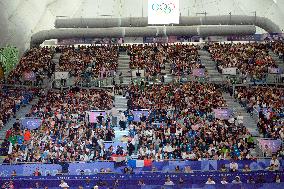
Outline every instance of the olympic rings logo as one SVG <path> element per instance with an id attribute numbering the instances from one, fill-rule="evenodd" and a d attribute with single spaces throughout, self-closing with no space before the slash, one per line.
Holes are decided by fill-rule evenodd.
<path id="1" fill-rule="evenodd" d="M 157 12 L 160 13 L 169 14 L 177 7 L 172 3 L 163 3 L 159 4 L 157 3 L 153 3 L 152 6 L 152 10 Z"/>

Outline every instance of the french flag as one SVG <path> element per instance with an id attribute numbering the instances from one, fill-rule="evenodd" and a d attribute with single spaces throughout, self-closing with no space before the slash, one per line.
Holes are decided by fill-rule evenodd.
<path id="1" fill-rule="evenodd" d="M 147 167 L 152 166 L 152 160 L 128 160 L 128 166 L 132 167 L 132 168 Z"/>

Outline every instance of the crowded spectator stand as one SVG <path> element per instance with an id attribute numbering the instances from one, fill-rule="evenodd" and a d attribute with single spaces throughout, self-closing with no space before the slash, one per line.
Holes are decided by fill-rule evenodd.
<path id="1" fill-rule="evenodd" d="M 207 44 L 205 47 L 211 54 L 213 60 L 217 62 L 217 68 L 221 74 L 225 68 L 237 68 L 238 73 L 242 79 L 248 81 L 261 82 L 265 81 L 266 74 L 269 73 L 269 69 L 277 69 L 278 67 L 276 63 L 269 54 L 269 50 L 268 46 L 264 43 L 223 43 L 225 44 L 217 43 L 213 43 L 211 44 Z"/>
<path id="2" fill-rule="evenodd" d="M 283 140 L 283 87 L 236 87 L 232 94 L 249 113 L 257 112 L 259 133 L 265 138 L 257 140 L 268 159 L 257 158 L 252 152 L 255 148 L 255 141 L 245 124 L 229 110 L 222 94 L 223 88 L 216 84 L 192 81 L 177 82 L 159 83 L 142 82 L 117 88 L 117 93 L 123 94 L 127 100 L 127 111 L 114 114 L 114 90 L 77 87 L 60 90 L 49 89 L 39 95 L 40 99 L 24 117 L 16 122 L 6 133 L 5 140 L 1 146 L 6 157 L 0 170 L 4 179 L 0 181 L 1 185 L 6 183 L 13 176 L 15 186 L 32 187 L 37 182 L 44 186 L 56 187 L 65 174 L 70 176 L 65 183 L 76 187 L 84 183 L 88 175 L 95 180 L 103 179 L 107 183 L 128 183 L 127 179 L 134 179 L 132 185 L 151 184 L 151 176 L 156 185 L 198 184 L 218 184 L 222 181 L 232 183 L 247 182 L 248 175 L 257 180 L 265 179 L 269 183 L 274 183 L 276 177 L 283 181 L 283 149 L 273 147 L 263 139 Z M 65 47 L 33 49 L 22 58 L 17 70 L 21 73 L 31 69 L 37 74 L 50 75 L 51 73 L 67 71 L 70 76 L 77 78 L 87 73 L 92 73 L 94 77 L 109 77 L 116 71 L 118 54 L 116 46 L 105 46 L 99 47 L 89 46 Z M 198 56 L 198 46 L 190 45 L 135 45 L 127 47 L 131 60 L 130 69 L 144 69 L 148 77 L 159 75 L 167 63 L 172 63 L 172 75 L 192 74 L 194 69 L 203 69 Z M 244 73 L 252 74 L 254 79 L 261 79 L 266 68 L 276 66 L 267 53 L 267 46 L 260 44 L 248 44 L 227 45 L 213 44 L 208 47 L 213 58 L 219 62 L 219 68 L 230 66 L 230 59 Z M 3 87 L 0 94 L 1 101 L 0 124 L 4 125 L 20 106 L 28 103 L 39 93 L 39 89 L 27 89 Z M 35 62 L 36 67 L 28 65 L 27 60 L 42 61 L 49 64 L 53 51 L 61 53 L 59 67 L 50 70 Z M 125 130 L 129 133 L 122 137 L 120 142 L 116 141 L 115 132 L 117 130 Z M 18 72 L 11 72 L 10 81 L 16 83 Z M 34 180 L 29 184 L 21 184 L 26 179 Z M 227 178 L 220 177 L 220 172 L 227 174 Z M 48 183 L 45 176 L 50 176 L 52 182 Z"/>

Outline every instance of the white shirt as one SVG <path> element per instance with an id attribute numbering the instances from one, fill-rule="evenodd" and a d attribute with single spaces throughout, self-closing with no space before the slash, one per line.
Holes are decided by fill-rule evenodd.
<path id="1" fill-rule="evenodd" d="M 166 181 L 164 185 L 173 185 L 175 184 L 171 181 Z"/>
<path id="2" fill-rule="evenodd" d="M 279 170 L 280 164 L 278 159 L 272 160 L 274 159 L 271 159 L 270 164 L 271 166 L 273 164 L 275 168 L 275 170 Z"/>
<path id="3" fill-rule="evenodd" d="M 189 155 L 188 153 L 188 158 L 191 159 L 195 159 L 196 157 L 197 156 L 193 153 L 191 151 Z"/>
<path id="4" fill-rule="evenodd" d="M 221 184 L 228 184 L 228 182 L 223 180 L 222 179 Z"/>
<path id="5" fill-rule="evenodd" d="M 115 117 L 118 115 L 119 115 L 119 113 L 115 107 L 114 106 L 111 110 L 111 115 Z"/>
<path id="6" fill-rule="evenodd" d="M 204 184 L 215 184 L 215 181 L 211 180 L 213 181 L 208 181 Z"/>
<path id="7" fill-rule="evenodd" d="M 169 145 L 170 146 L 165 146 L 163 150 L 165 151 L 163 152 L 173 152 L 174 149 Z"/>
<path id="8" fill-rule="evenodd" d="M 65 187 L 69 187 L 67 183 L 65 182 L 64 182 L 60 184 L 59 187 L 64 188 Z"/>
<path id="9" fill-rule="evenodd" d="M 126 118 L 123 112 L 122 114 L 121 112 L 120 117 L 120 121 L 126 121 Z"/>

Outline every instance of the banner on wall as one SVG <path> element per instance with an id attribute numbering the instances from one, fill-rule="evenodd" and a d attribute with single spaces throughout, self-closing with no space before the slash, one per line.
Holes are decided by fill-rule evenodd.
<path id="1" fill-rule="evenodd" d="M 193 69 L 192 71 L 192 75 L 198 77 L 204 77 L 205 75 L 205 69 L 201 68 L 199 69 Z"/>
<path id="2" fill-rule="evenodd" d="M 229 41 L 258 41 L 262 38 L 261 37 L 260 35 L 237 35 L 233 36 L 228 36 L 227 39 Z"/>
<path id="3" fill-rule="evenodd" d="M 9 176 L 10 177 L 13 171 L 16 171 L 17 175 L 30 176 L 32 176 L 36 169 L 38 169 L 42 176 L 45 176 L 49 174 L 52 175 L 56 175 L 57 173 L 62 171 L 62 166 L 57 164 L 25 164 L 23 165 L 1 165 L 0 168 L 0 177 L 5 177 Z"/>
<path id="4" fill-rule="evenodd" d="M 68 39 L 58 39 L 57 45 L 66 45 L 83 44 L 119 44 L 123 43 L 123 38 L 72 38 Z"/>
<path id="5" fill-rule="evenodd" d="M 236 75 L 237 73 L 237 67 L 233 67 L 229 68 L 223 68 L 222 70 L 222 74 L 227 75 Z"/>
<path id="6" fill-rule="evenodd" d="M 229 117 L 231 117 L 233 113 L 231 109 L 225 108 L 222 108 L 218 109 L 213 109 L 215 116 L 215 118 L 223 120 L 227 120 L 231 118 Z"/>
<path id="7" fill-rule="evenodd" d="M 177 37 L 178 36 L 169 36 L 168 39 L 168 43 L 174 43 L 178 42 Z"/>
<path id="8" fill-rule="evenodd" d="M 39 128 L 41 126 L 42 120 L 39 118 L 23 118 L 21 121 L 21 123 L 22 127 L 27 129 L 32 130 Z"/>
<path id="9" fill-rule="evenodd" d="M 148 0 L 148 24 L 179 24 L 179 0 Z"/>
<path id="10" fill-rule="evenodd" d="M 90 123 L 97 123 L 97 117 L 100 116 L 101 113 L 103 117 L 106 118 L 106 111 L 100 110 L 93 110 L 95 111 L 91 111 L 87 112 L 89 119 L 88 119 Z"/>
<path id="11" fill-rule="evenodd" d="M 282 141 L 279 139 L 275 140 L 271 139 L 258 139 L 258 141 L 260 145 L 260 147 L 263 151 L 267 149 L 266 148 L 265 146 L 267 146 L 267 148 L 271 150 L 272 153 L 274 153 L 278 151 L 281 147 Z"/>
<path id="12" fill-rule="evenodd" d="M 23 76 L 24 76 L 23 79 L 27 81 L 34 81 L 36 77 L 34 72 L 32 71 L 28 72 L 25 72 Z"/>
<path id="13" fill-rule="evenodd" d="M 132 112 L 134 116 L 134 120 L 132 121 L 139 122 L 140 121 L 140 117 L 143 115 L 147 117 L 149 116 L 149 110 L 144 109 L 142 110 L 133 110 Z"/>
<path id="14" fill-rule="evenodd" d="M 82 170 L 84 173 L 84 175 L 88 175 L 95 174 L 99 173 L 101 169 L 105 169 L 104 170 L 108 169 L 113 172 L 115 171 L 114 167 L 114 163 L 112 162 L 96 162 L 88 163 L 83 162 L 79 163 L 70 163 L 69 166 L 69 174 L 72 175 L 81 175 Z"/>
<path id="15" fill-rule="evenodd" d="M 282 72 L 281 71 L 280 68 L 278 68 L 268 67 L 268 73 L 274 74 L 278 74 Z"/>

